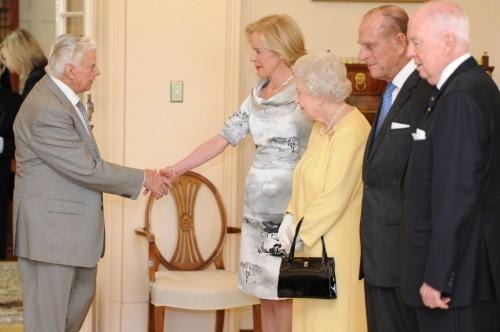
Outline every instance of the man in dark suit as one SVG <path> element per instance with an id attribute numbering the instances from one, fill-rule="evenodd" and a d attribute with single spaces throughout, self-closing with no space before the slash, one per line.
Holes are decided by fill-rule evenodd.
<path id="1" fill-rule="evenodd" d="M 469 54 L 469 29 L 467 17 L 461 8 L 449 2 L 432 1 L 419 8 L 410 21 L 408 37 L 410 42 L 408 54 L 414 59 L 421 77 L 437 88 L 437 93 L 431 100 L 425 116 L 412 135 L 414 141 L 405 179 L 405 200 L 404 249 L 402 255 L 402 296 L 407 303 L 417 308 L 417 319 L 419 331 L 432 332 L 500 331 L 500 94 L 496 85 Z"/>
<path id="2" fill-rule="evenodd" d="M 14 120 L 21 103 L 21 98 L 16 94 L 4 88 L 0 88 L 0 259 L 6 258 L 7 236 L 8 223 L 12 221 L 8 217 L 8 202 L 12 195 L 12 189 L 11 160 L 13 159 L 15 147 L 14 145 L 13 124 Z"/>
<path id="3" fill-rule="evenodd" d="M 365 61 L 373 78 L 388 81 L 387 88 L 368 140 L 364 159 L 363 170 L 364 190 L 362 207 L 361 230 L 362 260 L 361 273 L 365 280 L 366 313 L 369 331 L 397 332 L 416 331 L 416 322 L 415 311 L 404 304 L 401 298 L 399 286 L 400 265 L 399 258 L 402 239 L 403 199 L 401 183 L 404 171 L 409 155 L 412 141 L 410 134 L 419 119 L 424 115 L 431 92 L 431 86 L 419 77 L 414 64 L 406 55 L 407 45 L 406 35 L 408 16 L 401 7 L 384 5 L 371 10 L 364 15 L 359 29 L 360 59 Z"/>

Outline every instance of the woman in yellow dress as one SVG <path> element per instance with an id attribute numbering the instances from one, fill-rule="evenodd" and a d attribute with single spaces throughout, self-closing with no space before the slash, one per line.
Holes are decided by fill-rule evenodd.
<path id="1" fill-rule="evenodd" d="M 320 238 L 324 236 L 328 256 L 335 257 L 338 298 L 333 300 L 313 299 L 293 299 L 293 332 L 305 331 L 362 332 L 366 331 L 363 285 L 358 279 L 360 255 L 359 229 L 362 193 L 362 182 L 361 173 L 364 150 L 370 127 L 363 115 L 356 108 L 344 103 L 352 89 L 343 63 L 331 53 L 322 53 L 317 55 L 307 55 L 299 59 L 293 67 L 297 89 L 297 100 L 305 114 L 315 121 L 310 137 L 307 149 L 294 171 L 291 199 L 278 235 L 283 247 L 288 250 L 298 221 L 304 217 L 299 236 L 302 242 L 302 249 L 296 250 L 296 256 L 321 256 L 322 245 Z"/>

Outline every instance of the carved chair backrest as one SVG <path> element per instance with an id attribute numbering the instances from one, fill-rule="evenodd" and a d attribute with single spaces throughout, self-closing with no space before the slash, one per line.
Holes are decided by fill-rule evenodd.
<path id="1" fill-rule="evenodd" d="M 178 270 L 191 271 L 202 270 L 213 264 L 218 268 L 224 268 L 224 264 L 222 258 L 222 253 L 223 245 L 227 229 L 227 218 L 225 209 L 220 195 L 217 189 L 210 181 L 200 174 L 193 172 L 188 172 L 176 178 L 168 194 L 171 195 L 174 201 L 176 209 L 177 235 L 177 242 L 171 258 L 166 259 L 156 241 L 149 242 L 149 257 L 150 279 L 154 280 L 154 274 L 158 269 L 160 263 L 170 270 Z M 203 255 L 201 253 L 195 230 L 195 218 L 205 218 L 198 210 L 198 215 L 195 215 L 195 208 L 200 191 L 204 186 L 213 196 L 218 208 L 220 233 L 218 237 L 217 243 L 209 254 Z M 153 205 L 161 203 L 166 199 L 155 200 L 151 194 L 147 202 L 145 231 L 152 232 Z M 208 222 L 217 222 L 209 218 Z M 163 222 L 172 222 L 170 219 Z"/>

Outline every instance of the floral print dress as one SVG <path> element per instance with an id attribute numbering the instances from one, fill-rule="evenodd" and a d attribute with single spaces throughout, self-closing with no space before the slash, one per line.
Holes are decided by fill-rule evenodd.
<path id="1" fill-rule="evenodd" d="M 295 99 L 295 85 L 291 84 L 281 92 L 266 100 L 259 97 L 261 91 L 269 81 L 260 80 L 238 110 L 229 117 L 219 134 L 226 138 L 234 147 L 250 132 L 256 147 L 255 157 L 246 179 L 241 240 L 239 283 L 242 290 L 263 299 L 277 299 L 277 283 L 281 257 L 276 251 L 278 242 L 277 233 L 291 195 L 291 185 L 293 172 L 296 165 L 306 148 L 312 124 L 302 113 Z"/>

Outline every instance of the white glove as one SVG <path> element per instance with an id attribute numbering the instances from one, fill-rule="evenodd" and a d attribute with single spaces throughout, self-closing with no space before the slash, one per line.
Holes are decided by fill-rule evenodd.
<path id="1" fill-rule="evenodd" d="M 293 215 L 289 213 L 285 213 L 281 224 L 278 231 L 277 236 L 283 250 L 284 250 L 288 253 L 290 250 L 293 239 L 295 234 L 294 219 L 295 219 Z"/>

